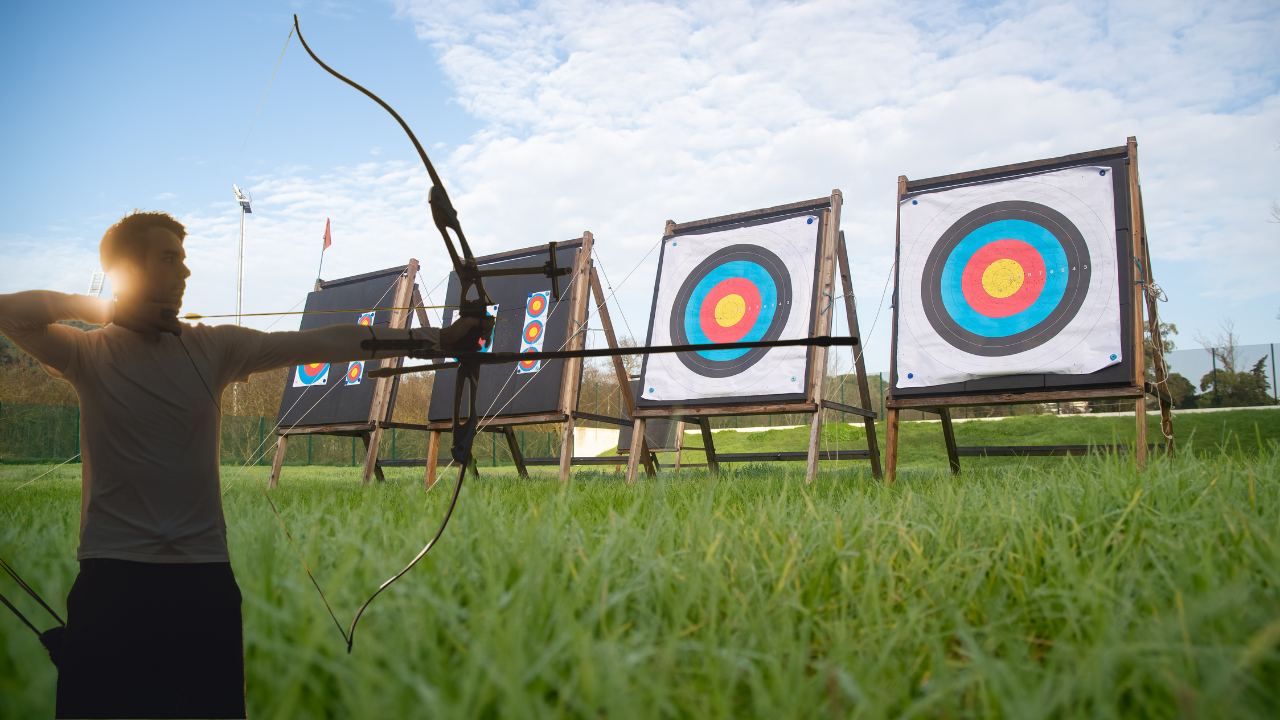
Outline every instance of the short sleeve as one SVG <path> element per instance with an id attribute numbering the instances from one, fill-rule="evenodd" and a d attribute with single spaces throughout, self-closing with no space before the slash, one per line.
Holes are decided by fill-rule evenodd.
<path id="1" fill-rule="evenodd" d="M 247 382 L 250 374 L 267 371 L 276 367 L 263 367 L 262 354 L 263 339 L 268 335 L 258 330 L 232 325 L 209 326 L 197 325 L 195 329 L 203 336 L 208 338 L 208 352 L 211 358 L 216 358 L 218 365 L 218 385 L 224 387 L 234 382 Z"/>
<path id="2" fill-rule="evenodd" d="M 66 369 L 61 372 L 50 366 L 40 362 L 40 367 L 51 377 L 64 380 L 74 385 L 80 374 L 81 363 L 85 357 L 91 353 L 89 346 L 91 339 L 88 332 L 76 328 L 76 332 L 64 335 L 70 340 L 68 349 L 69 355 Z"/>

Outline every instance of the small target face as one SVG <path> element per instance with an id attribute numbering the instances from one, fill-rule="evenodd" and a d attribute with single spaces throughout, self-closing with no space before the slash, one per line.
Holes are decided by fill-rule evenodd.
<path id="1" fill-rule="evenodd" d="M 371 326 L 374 324 L 375 314 L 376 311 L 361 314 L 357 323 L 363 326 Z"/>
<path id="2" fill-rule="evenodd" d="M 351 385 L 360 384 L 363 376 L 363 361 L 354 361 L 349 364 L 346 376 L 345 385 Z"/>
<path id="3" fill-rule="evenodd" d="M 791 308 L 791 281 L 785 265 L 777 255 L 763 247 L 741 244 L 724 248 L 707 257 L 685 280 L 676 298 L 671 319 L 671 336 L 677 344 L 717 344 L 779 339 Z M 740 373 L 762 359 L 769 350 L 759 348 L 743 350 L 719 350 L 678 354 L 680 361 L 692 371 L 706 377 L 727 377 Z"/>
<path id="4" fill-rule="evenodd" d="M 520 369 L 527 372 L 533 370 L 538 366 L 539 362 L 538 360 L 528 359 L 530 360 L 521 360 L 518 364 Z M 530 348 L 523 351 L 526 353 L 536 352 L 535 348 Z"/>
<path id="5" fill-rule="evenodd" d="M 525 327 L 523 336 L 526 343 L 533 344 L 543 335 L 543 323 L 536 320 L 532 320 Z"/>
<path id="6" fill-rule="evenodd" d="M 922 281 L 921 297 L 926 317 L 941 337 L 955 347 L 978 356 L 997 357 L 1025 352 L 1053 339 L 1075 316 L 1084 302 L 1090 280 L 1090 255 L 1082 234 L 1069 219 L 1046 205 L 1024 201 L 1007 201 L 989 204 L 970 212 L 945 231 L 931 252 Z"/>
<path id="7" fill-rule="evenodd" d="M 528 298 L 526 310 L 529 316 L 535 318 L 542 316 L 545 312 L 547 308 L 547 298 L 544 294 L 538 293 L 531 293 Z"/>
<path id="8" fill-rule="evenodd" d="M 298 366 L 296 377 L 295 386 L 302 385 L 306 385 L 325 384 L 328 376 L 329 364 L 325 363 L 312 363 Z"/>

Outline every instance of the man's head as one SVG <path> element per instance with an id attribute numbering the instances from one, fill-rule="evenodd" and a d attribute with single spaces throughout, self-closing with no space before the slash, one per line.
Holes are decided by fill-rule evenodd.
<path id="1" fill-rule="evenodd" d="M 114 294 L 122 301 L 148 301 L 172 305 L 175 312 L 180 307 L 185 289 L 185 280 L 191 274 L 185 265 L 185 254 L 182 244 L 185 234 L 185 227 L 165 212 L 133 212 L 108 229 L 100 243 L 100 259 L 103 269 L 111 279 Z"/>

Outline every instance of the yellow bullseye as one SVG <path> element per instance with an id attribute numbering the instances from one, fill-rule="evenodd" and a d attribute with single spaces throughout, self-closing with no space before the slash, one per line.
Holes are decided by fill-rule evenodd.
<path id="1" fill-rule="evenodd" d="M 985 291 L 991 296 L 997 298 L 1005 298 L 1013 295 L 1019 290 L 1024 281 L 1024 272 L 1022 266 L 1017 262 L 1008 258 L 995 261 L 984 270 L 982 277 L 982 284 Z"/>
<path id="2" fill-rule="evenodd" d="M 737 294 L 728 294 L 717 302 L 715 310 L 715 320 L 722 327 L 731 327 L 740 321 L 746 313 L 746 306 L 744 298 Z"/>

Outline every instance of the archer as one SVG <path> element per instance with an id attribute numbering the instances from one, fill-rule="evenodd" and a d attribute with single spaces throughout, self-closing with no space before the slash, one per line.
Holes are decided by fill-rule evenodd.
<path id="1" fill-rule="evenodd" d="M 341 324 L 308 331 L 267 333 L 233 325 L 186 325 L 176 319 L 190 273 L 185 264 L 184 226 L 164 212 L 133 213 L 108 229 L 100 244 L 101 265 L 111 280 L 115 301 L 39 290 L 0 295 L 0 331 L 53 375 L 73 384 L 81 405 L 82 493 L 78 574 L 67 601 L 67 626 L 58 655 L 57 717 L 246 717 L 241 595 L 230 566 L 219 480 L 220 401 L 226 387 L 253 374 L 306 363 L 336 363 L 399 356 L 403 351 L 362 351 L 362 340 L 426 339 L 443 351 L 475 350 L 492 329 L 492 320 L 464 318 L 444 329 L 405 330 Z M 57 322 L 74 319 L 102 327 L 88 332 Z"/>

